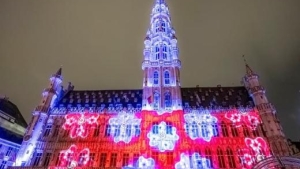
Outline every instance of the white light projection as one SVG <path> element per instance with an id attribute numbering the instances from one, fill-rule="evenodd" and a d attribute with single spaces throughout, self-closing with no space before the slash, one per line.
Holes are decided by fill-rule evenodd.
<path id="1" fill-rule="evenodd" d="M 210 161 L 208 159 L 200 157 L 199 153 L 193 153 L 191 157 L 188 157 L 190 156 L 183 153 L 180 156 L 180 161 L 175 164 L 175 169 L 209 169 L 211 165 L 210 166 Z"/>
<path id="2" fill-rule="evenodd" d="M 217 130 L 214 131 L 214 126 L 217 121 L 217 118 L 211 115 L 207 112 L 203 112 L 203 113 L 196 110 L 193 111 L 184 115 L 185 123 L 185 129 L 190 138 L 193 140 L 198 139 L 196 138 L 201 138 L 206 141 L 209 142 L 214 135 L 217 134 Z"/>
<path id="3" fill-rule="evenodd" d="M 176 132 L 176 128 L 174 127 L 169 127 L 171 128 L 167 130 L 167 125 L 164 121 L 160 123 L 160 124 L 152 126 L 151 130 L 147 135 L 150 141 L 149 142 L 150 146 L 153 147 L 157 148 L 160 152 L 163 152 L 167 150 L 173 150 L 175 146 L 176 141 L 180 138 L 179 137 Z"/>
<path id="4" fill-rule="evenodd" d="M 155 169 L 155 163 L 154 159 L 150 158 L 145 158 L 142 156 L 140 156 L 137 163 L 138 163 L 138 168 L 141 169 Z"/>
<path id="5" fill-rule="evenodd" d="M 138 130 L 140 130 L 140 127 L 141 119 L 136 118 L 134 114 L 132 113 L 128 113 L 124 111 L 122 111 L 115 117 L 109 119 L 109 124 L 111 127 L 111 134 L 114 138 L 114 142 L 118 143 L 118 142 L 122 141 L 126 143 L 129 143 L 132 139 L 135 134 L 137 129 L 136 126 L 138 126 Z"/>

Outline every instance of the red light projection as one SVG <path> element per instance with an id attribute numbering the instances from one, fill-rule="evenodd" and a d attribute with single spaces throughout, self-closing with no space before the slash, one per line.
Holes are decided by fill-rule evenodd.
<path id="1" fill-rule="evenodd" d="M 111 131 L 112 129 L 109 125 L 109 119 L 117 117 L 117 114 L 112 114 L 102 113 L 104 114 L 88 113 L 80 114 L 76 113 L 66 115 L 66 121 L 63 128 L 71 130 L 70 137 L 80 137 L 88 142 L 92 142 L 94 144 L 86 144 L 82 141 L 75 144 L 86 149 L 86 153 L 90 151 L 96 153 L 109 152 L 117 151 L 121 153 L 128 152 L 136 153 L 141 157 L 154 160 L 154 168 L 157 169 L 164 167 L 171 168 L 175 168 L 175 164 L 182 161 L 181 157 L 183 153 L 189 158 L 198 153 L 197 159 L 203 159 L 207 160 L 205 164 L 207 168 L 220 168 L 228 165 L 229 168 L 251 168 L 252 165 L 270 155 L 269 147 L 264 139 L 254 134 L 249 134 L 256 129 L 259 124 L 260 120 L 255 110 L 244 113 L 237 110 L 225 111 L 227 112 L 215 111 L 210 111 L 210 115 L 217 119 L 214 131 L 214 136 L 208 141 L 200 137 L 192 139 L 189 135 L 185 127 L 184 111 L 175 111 L 159 115 L 154 111 L 142 111 L 135 114 L 136 118 L 141 120 L 139 127 L 138 134 L 133 134 L 131 141 L 127 143 L 122 141 L 118 142 L 114 142 L 114 136 L 119 131 Z M 161 152 L 158 148 L 150 146 L 150 139 L 147 137 L 148 133 L 153 131 L 153 126 L 162 122 L 166 122 L 166 131 L 168 128 L 168 124 L 172 128 L 176 128 L 176 133 L 180 138 L 175 142 L 174 149 Z M 95 136 L 92 131 L 96 131 L 96 124 L 103 126 L 97 142 L 93 142 Z M 71 165 L 69 157 L 63 156 L 61 159 L 61 166 Z M 136 166 L 137 161 L 131 158 L 125 166 Z M 79 152 L 73 145 L 66 152 L 75 154 Z M 74 155 L 76 164 L 80 163 L 78 155 Z M 85 161 L 85 163 L 88 167 L 91 164 Z M 132 130 L 128 129 L 128 133 L 132 134 Z M 248 134 L 245 134 L 245 129 L 248 130 Z M 113 128 L 115 130 L 119 127 L 114 126 Z M 117 167 L 122 167 L 120 162 Z M 120 127 L 127 128 L 126 126 L 122 126 L 123 122 Z M 90 158 L 86 157 L 85 160 Z M 207 125 L 203 123 L 202 125 Z"/>

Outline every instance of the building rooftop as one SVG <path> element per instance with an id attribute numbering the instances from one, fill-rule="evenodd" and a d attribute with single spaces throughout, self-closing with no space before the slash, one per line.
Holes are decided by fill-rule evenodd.
<path id="1" fill-rule="evenodd" d="M 2 118 L 9 121 L 13 123 L 19 124 L 21 126 L 25 128 L 27 127 L 27 124 L 20 111 L 19 111 L 18 107 L 6 98 L 2 98 L 4 97 L 0 98 L 0 118 Z"/>
<path id="2" fill-rule="evenodd" d="M 193 87 L 181 88 L 182 99 L 183 103 L 182 104 L 184 108 L 215 108 L 224 109 L 236 107 L 237 108 L 253 108 L 254 106 L 252 99 L 249 95 L 247 91 L 244 86 L 232 87 L 223 87 L 219 86 L 217 87 Z M 66 93 L 62 98 L 57 104 L 56 106 L 61 108 L 80 107 L 94 107 L 107 108 L 111 107 L 126 108 L 142 108 L 142 97 L 143 93 L 142 89 L 134 89 L 132 90 L 72 90 Z"/>

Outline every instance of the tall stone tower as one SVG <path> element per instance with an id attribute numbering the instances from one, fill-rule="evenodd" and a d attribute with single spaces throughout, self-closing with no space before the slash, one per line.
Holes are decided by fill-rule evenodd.
<path id="1" fill-rule="evenodd" d="M 244 83 L 245 86 L 253 100 L 256 107 L 258 111 L 262 121 L 262 125 L 265 135 L 269 142 L 270 147 L 273 152 L 274 155 L 279 156 L 289 155 L 290 151 L 287 140 L 283 132 L 283 130 L 276 115 L 276 111 L 274 107 L 268 100 L 266 94 L 266 90 L 260 85 L 259 80 L 259 76 L 252 71 L 252 70 L 247 63 L 246 66 L 246 74 L 243 79 Z"/>
<path id="2" fill-rule="evenodd" d="M 156 0 L 154 5 L 152 9 L 150 27 L 147 32 L 147 34 L 144 42 L 145 46 L 144 51 L 144 60 L 142 64 L 142 68 L 144 72 L 143 87 L 143 110 L 154 110 L 161 114 L 167 112 L 171 112 L 174 110 L 182 110 L 182 104 L 180 88 L 180 71 L 181 63 L 178 57 L 178 52 L 177 41 L 174 30 L 171 24 L 171 21 L 169 13 L 169 8 L 164 0 Z"/>
<path id="3" fill-rule="evenodd" d="M 48 113 L 54 105 L 55 101 L 59 94 L 61 89 L 62 77 L 61 72 L 62 74 L 62 69 L 60 68 L 57 72 L 50 77 L 50 82 L 48 87 L 44 90 L 42 94 L 42 98 L 40 103 L 35 109 L 32 114 L 33 116 L 25 134 L 24 139 L 16 159 L 16 166 L 21 166 L 28 165 L 30 164 L 26 164 L 32 160 L 30 160 L 32 157 L 37 143 L 41 133 L 43 132 L 43 128 L 48 117 Z"/>

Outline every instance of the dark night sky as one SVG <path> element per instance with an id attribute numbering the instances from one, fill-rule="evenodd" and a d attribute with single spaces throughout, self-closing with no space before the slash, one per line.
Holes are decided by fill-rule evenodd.
<path id="1" fill-rule="evenodd" d="M 70 1 L 54 0 L 0 0 L 0 93 L 7 95 L 18 106 L 28 122 L 32 113 L 31 112 L 41 99 L 41 92 L 47 86 L 50 75 L 63 65 L 64 83 L 70 81 L 75 85 L 75 89 L 125 89 L 142 88 L 142 73 L 141 68 L 143 45 L 143 40 L 150 21 L 150 11 L 154 0 L 74 0 Z M 251 67 L 260 75 L 262 85 L 266 87 L 269 100 L 276 106 L 280 120 L 287 135 L 293 139 L 300 139 L 299 129 L 300 113 L 300 75 L 296 75 L 300 72 L 300 0 L 253 0 L 249 1 L 233 0 L 168 0 L 172 21 L 175 28 L 180 50 L 180 57 L 182 61 L 182 86 L 216 86 L 220 84 L 224 86 L 240 85 L 241 79 L 245 72 L 243 60 L 241 56 L 245 55 Z"/>

